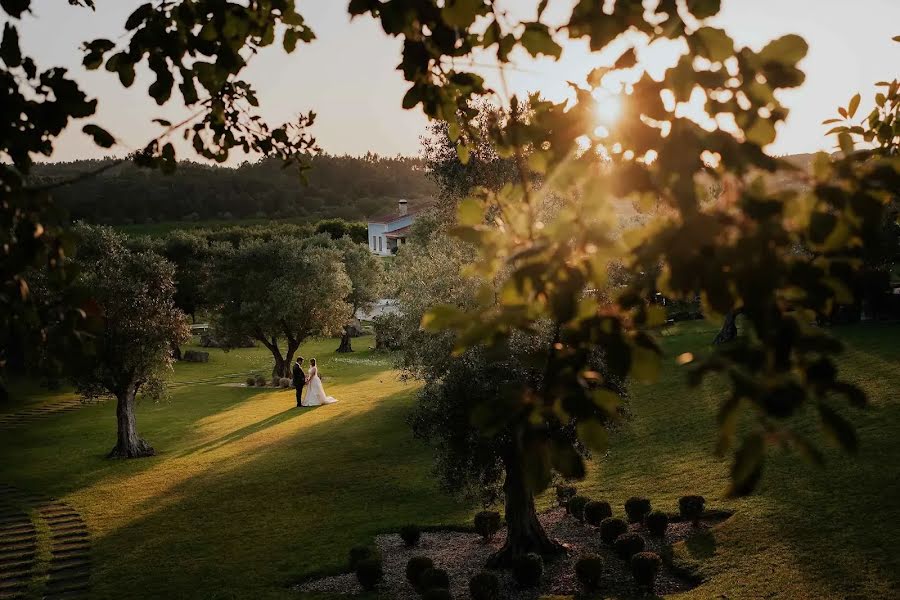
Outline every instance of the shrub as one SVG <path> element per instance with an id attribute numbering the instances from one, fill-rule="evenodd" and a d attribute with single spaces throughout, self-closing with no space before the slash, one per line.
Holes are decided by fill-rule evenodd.
<path id="1" fill-rule="evenodd" d="M 630 523 L 641 523 L 646 515 L 651 511 L 651 503 L 647 498 L 639 497 L 632 497 L 625 501 L 625 510 Z"/>
<path id="2" fill-rule="evenodd" d="M 419 587 L 422 574 L 429 569 L 433 568 L 433 561 L 429 558 L 425 556 L 413 556 L 408 561 L 405 572 L 407 580 L 415 587 Z"/>
<path id="3" fill-rule="evenodd" d="M 529 588 L 536 587 L 540 582 L 543 571 L 543 561 L 540 555 L 533 553 L 529 553 L 514 558 L 512 564 L 512 572 L 513 578 L 519 587 L 524 588 Z"/>
<path id="4" fill-rule="evenodd" d="M 652 535 L 659 537 L 664 537 L 667 528 L 669 520 L 667 515 L 661 511 L 652 511 L 646 516 L 645 521 L 646 527 Z"/>
<path id="5" fill-rule="evenodd" d="M 423 600 L 451 600 L 452 596 L 448 590 L 443 588 L 434 588 L 427 591 L 423 594 Z"/>
<path id="6" fill-rule="evenodd" d="M 291 386 L 291 379 L 284 377 L 279 379 L 279 384 L 281 388 L 290 388 Z"/>
<path id="7" fill-rule="evenodd" d="M 690 521 L 696 526 L 704 511 L 705 505 L 705 498 L 698 495 L 688 495 L 679 498 L 679 511 L 682 518 Z"/>
<path id="8" fill-rule="evenodd" d="M 604 565 L 604 561 L 600 556 L 594 555 L 586 555 L 579 558 L 575 564 L 575 576 L 586 592 L 590 593 L 599 589 L 602 579 Z"/>
<path id="9" fill-rule="evenodd" d="M 614 545 L 615 552 L 622 560 L 629 560 L 633 555 L 643 551 L 645 546 L 643 538 L 639 535 L 635 533 L 624 533 L 616 538 Z"/>
<path id="10" fill-rule="evenodd" d="M 576 486 L 566 485 L 556 485 L 556 495 L 559 506 L 566 507 L 569 500 L 576 495 L 577 491 Z"/>
<path id="11" fill-rule="evenodd" d="M 449 577 L 446 571 L 442 569 L 432 567 L 423 571 L 419 578 L 419 587 L 423 593 L 429 590 L 436 589 L 449 589 L 450 584 Z"/>
<path id="12" fill-rule="evenodd" d="M 576 495 L 570 499 L 567 505 L 567 509 L 570 515 L 574 517 L 580 521 L 584 521 L 584 509 L 589 500 L 585 497 Z"/>
<path id="13" fill-rule="evenodd" d="M 603 542 L 607 544 L 611 544 L 615 541 L 617 537 L 628 531 L 628 527 L 624 520 L 614 517 L 610 517 L 603 520 L 600 525 L 600 536 Z"/>
<path id="14" fill-rule="evenodd" d="M 349 550 L 349 558 L 348 562 L 351 571 L 355 571 L 357 566 L 360 561 L 371 558 L 375 558 L 377 554 L 371 546 L 355 546 Z"/>
<path id="15" fill-rule="evenodd" d="M 265 378 L 261 376 L 257 376 L 255 380 L 256 386 L 259 387 L 264 387 L 266 386 L 266 382 Z"/>
<path id="16" fill-rule="evenodd" d="M 273 376 L 272 381 L 271 379 L 270 386 L 273 387 L 279 387 L 280 385 L 281 378 L 276 376 Z"/>
<path id="17" fill-rule="evenodd" d="M 251 376 L 246 378 L 245 382 L 248 387 L 252 387 L 256 384 L 256 380 L 255 378 Z"/>
<path id="18" fill-rule="evenodd" d="M 604 501 L 590 501 L 585 504 L 583 511 L 584 520 L 589 524 L 595 527 L 599 527 L 602 521 L 607 518 L 612 516 L 612 512 L 610 504 Z"/>
<path id="19" fill-rule="evenodd" d="M 365 590 L 373 590 L 381 581 L 383 577 L 382 560 L 377 557 L 368 557 L 357 562 L 355 570 L 358 581 Z"/>
<path id="20" fill-rule="evenodd" d="M 387 313 L 374 317 L 372 320 L 375 336 L 375 346 L 376 350 L 385 350 L 392 351 L 402 349 L 403 341 L 402 319 L 397 315 L 392 313 Z"/>
<path id="21" fill-rule="evenodd" d="M 500 600 L 500 584 L 497 575 L 491 572 L 486 571 L 482 571 L 471 578 L 469 583 L 470 597 L 474 600 Z"/>
<path id="22" fill-rule="evenodd" d="M 481 511 L 475 515 L 474 522 L 474 527 L 477 533 L 481 535 L 485 541 L 491 540 L 495 534 L 499 531 L 501 523 L 501 518 L 499 513 L 494 511 Z"/>
<path id="23" fill-rule="evenodd" d="M 409 547 L 413 547 L 417 545 L 421 536 L 421 529 L 416 525 L 411 524 L 401 527 L 399 534 L 408 548 Z"/>
<path id="24" fill-rule="evenodd" d="M 632 557 L 630 563 L 633 577 L 637 585 L 644 588 L 652 588 L 661 565 L 661 560 L 658 554 L 651 552 L 639 552 Z"/>

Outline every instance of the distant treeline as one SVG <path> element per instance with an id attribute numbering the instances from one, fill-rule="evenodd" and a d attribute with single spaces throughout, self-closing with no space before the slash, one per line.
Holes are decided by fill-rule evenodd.
<path id="1" fill-rule="evenodd" d="M 308 186 L 302 183 L 295 168 L 283 169 L 279 162 L 265 161 L 228 168 L 188 162 L 180 163 L 174 175 L 167 175 L 125 163 L 73 184 L 60 187 L 53 191 L 55 200 L 68 211 L 72 219 L 111 225 L 149 224 L 157 222 L 279 218 L 314 222 L 324 218 L 342 218 L 353 222 L 392 207 L 397 198 L 421 199 L 430 197 L 435 189 L 424 171 L 424 164 L 420 159 L 404 157 L 387 158 L 371 154 L 361 157 L 322 155 L 311 158 L 312 168 L 307 172 Z M 32 184 L 45 184 L 60 181 L 101 168 L 109 160 L 86 160 L 77 162 L 43 164 L 34 169 Z"/>

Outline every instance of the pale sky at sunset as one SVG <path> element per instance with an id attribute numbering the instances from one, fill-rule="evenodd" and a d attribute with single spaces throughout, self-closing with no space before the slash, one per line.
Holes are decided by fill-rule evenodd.
<path id="1" fill-rule="evenodd" d="M 315 110 L 319 116 L 313 131 L 323 149 L 333 153 L 416 154 L 427 122 L 418 110 L 404 111 L 399 104 L 408 86 L 394 69 L 400 58 L 400 41 L 387 37 L 372 19 L 348 20 L 345 0 L 300 0 L 297 5 L 319 38 L 288 55 L 276 44 L 254 59 L 244 77 L 256 86 L 263 116 L 277 124 L 300 112 Z M 716 21 L 740 44 L 759 49 L 766 41 L 786 33 L 799 33 L 809 42 L 810 52 L 800 66 L 808 74 L 804 86 L 782 97 L 792 112 L 769 151 L 776 154 L 807 152 L 829 147 L 821 121 L 832 116 L 838 103 L 846 103 L 854 91 L 861 90 L 864 98 L 874 95 L 874 82 L 900 76 L 900 45 L 890 39 L 900 33 L 900 0 L 723 0 L 723 10 Z M 60 65 L 70 68 L 89 93 L 100 98 L 100 110 L 95 120 L 125 143 L 114 150 L 119 154 L 141 147 L 159 131 L 150 119 L 158 116 L 176 121 L 187 113 L 173 101 L 161 108 L 145 95 L 149 78 L 139 79 L 130 90 L 122 89 L 115 75 L 103 71 L 85 72 L 81 67 L 80 42 L 98 37 L 118 38 L 127 15 L 144 0 L 96 0 L 97 12 L 71 7 L 62 0 L 34 0 L 34 17 L 25 17 L 21 36 L 24 49 L 44 67 Z M 565 97 L 567 80 L 579 80 L 601 60 L 591 57 L 580 43 L 566 48 L 561 63 L 525 61 L 508 78 L 514 92 L 538 90 L 554 100 Z M 60 139 L 53 159 L 66 160 L 101 156 L 100 152 L 80 133 L 80 124 Z M 566 14 L 572 0 L 551 0 L 551 14 Z M 529 0 L 506 0 L 517 8 L 538 4 Z"/>

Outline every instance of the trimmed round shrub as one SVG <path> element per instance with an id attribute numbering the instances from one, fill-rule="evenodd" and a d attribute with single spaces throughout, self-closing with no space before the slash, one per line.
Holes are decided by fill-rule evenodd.
<path id="1" fill-rule="evenodd" d="M 408 581 L 415 587 L 419 587 L 422 574 L 429 569 L 433 568 L 433 562 L 428 556 L 412 556 L 406 564 L 405 574 Z"/>
<path id="2" fill-rule="evenodd" d="M 520 588 L 529 588 L 536 587 L 540 582 L 543 571 L 543 561 L 540 555 L 533 553 L 529 553 L 514 558 L 512 564 L 512 571 L 513 579 Z"/>
<path id="3" fill-rule="evenodd" d="M 451 600 L 452 596 L 448 589 L 440 588 L 434 588 L 426 591 L 423 595 L 423 600 Z"/>
<path id="4" fill-rule="evenodd" d="M 577 489 L 575 486 L 567 485 L 556 485 L 556 495 L 559 506 L 566 507 L 569 500 L 577 494 Z"/>
<path id="5" fill-rule="evenodd" d="M 615 552 L 622 560 L 629 560 L 633 555 L 643 551 L 646 546 L 642 537 L 635 533 L 625 533 L 616 538 L 614 545 Z"/>
<path id="6" fill-rule="evenodd" d="M 350 549 L 348 562 L 351 571 L 355 571 L 357 566 L 360 561 L 371 558 L 375 558 L 377 555 L 373 548 L 369 546 L 356 546 Z"/>
<path id="7" fill-rule="evenodd" d="M 270 383 L 271 387 L 280 387 L 280 383 L 281 379 L 280 377 L 274 376 L 271 381 Z"/>
<path id="8" fill-rule="evenodd" d="M 612 516 L 612 512 L 610 504 L 604 501 L 590 501 L 585 504 L 583 511 L 584 519 L 588 524 L 598 528 L 603 520 Z"/>
<path id="9" fill-rule="evenodd" d="M 575 576 L 586 592 L 593 592 L 600 588 L 602 579 L 604 564 L 603 559 L 596 555 L 588 555 L 580 557 L 575 565 Z"/>
<path id="10" fill-rule="evenodd" d="M 421 529 L 416 525 L 411 524 L 401 527 L 399 534 L 408 548 L 409 547 L 413 547 L 417 545 L 421 537 Z"/>
<path id="11" fill-rule="evenodd" d="M 483 537 L 485 541 L 490 541 L 499 530 L 501 525 L 501 518 L 499 513 L 494 511 L 481 511 L 474 516 L 474 527 L 477 533 Z"/>
<path id="12" fill-rule="evenodd" d="M 641 523 L 646 515 L 650 513 L 652 509 L 651 504 L 649 499 L 641 497 L 632 497 L 625 501 L 624 507 L 630 523 Z"/>
<path id="13" fill-rule="evenodd" d="M 603 542 L 607 544 L 612 544 L 619 536 L 628 531 L 628 525 L 624 520 L 614 517 L 610 517 L 603 520 L 600 525 L 600 536 Z"/>
<path id="14" fill-rule="evenodd" d="M 419 587 L 423 593 L 429 590 L 436 589 L 449 589 L 450 585 L 449 577 L 446 571 L 442 569 L 432 567 L 423 571 L 419 578 Z"/>
<path id="15" fill-rule="evenodd" d="M 569 500 L 567 507 L 569 514 L 580 521 L 584 521 L 584 509 L 589 500 L 583 496 L 576 495 Z"/>
<path id="16" fill-rule="evenodd" d="M 374 590 L 383 578 L 382 560 L 377 557 L 370 557 L 358 561 L 355 570 L 357 578 L 361 586 L 366 590 Z"/>
<path id="17" fill-rule="evenodd" d="M 291 380 L 288 378 L 284 377 L 279 379 L 279 384 L 281 388 L 290 388 L 291 386 Z"/>
<path id="18" fill-rule="evenodd" d="M 256 383 L 256 379 L 255 378 L 251 376 L 246 378 L 245 382 L 248 387 L 254 387 Z"/>
<path id="19" fill-rule="evenodd" d="M 689 495 L 679 498 L 679 512 L 681 517 L 685 520 L 689 520 L 695 525 L 697 525 L 705 509 L 705 497 L 697 495 Z"/>
<path id="20" fill-rule="evenodd" d="M 255 383 L 257 387 L 264 387 L 266 386 L 266 382 L 265 378 L 261 376 L 257 376 L 255 380 Z"/>
<path id="21" fill-rule="evenodd" d="M 500 600 L 500 584 L 499 579 L 496 574 L 488 571 L 482 571 L 472 577 L 469 583 L 469 589 L 472 600 Z"/>
<path id="22" fill-rule="evenodd" d="M 648 588 L 652 589 L 657 575 L 662 563 L 659 555 L 653 552 L 640 552 L 632 556 L 630 563 L 633 577 L 637 585 L 643 588 Z"/>
<path id="23" fill-rule="evenodd" d="M 650 534 L 659 537 L 664 537 L 669 521 L 668 517 L 663 511 L 652 511 L 645 517 L 645 524 Z"/>

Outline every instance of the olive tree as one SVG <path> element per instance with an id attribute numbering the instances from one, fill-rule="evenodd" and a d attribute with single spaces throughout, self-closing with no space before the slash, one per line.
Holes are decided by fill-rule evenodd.
<path id="1" fill-rule="evenodd" d="M 342 353 L 353 352 L 350 327 L 358 310 L 369 310 L 374 303 L 378 299 L 383 285 L 384 275 L 384 269 L 380 258 L 372 254 L 367 244 L 354 242 L 348 237 L 342 237 L 335 242 L 335 246 L 341 254 L 341 259 L 346 273 L 351 283 L 350 291 L 344 300 L 349 310 L 337 352 Z"/>
<path id="2" fill-rule="evenodd" d="M 217 336 L 227 344 L 236 345 L 248 338 L 256 340 L 268 349 L 274 358 L 272 377 L 289 377 L 293 357 L 304 340 L 313 335 L 332 335 L 340 332 L 351 309 L 345 299 L 351 292 L 352 286 L 337 250 L 325 247 L 305 246 L 290 238 L 276 238 L 266 241 L 251 241 L 235 249 L 223 252 L 215 261 L 208 293 L 217 313 L 213 323 Z"/>
<path id="3" fill-rule="evenodd" d="M 82 240 L 76 264 L 80 274 L 75 284 L 94 300 L 93 315 L 98 324 L 92 330 L 89 352 L 71 357 L 68 374 L 79 393 L 86 397 L 114 396 L 117 403 L 117 441 L 109 456 L 116 458 L 133 458 L 154 455 L 154 449 L 139 435 L 136 424 L 135 407 L 139 392 L 157 397 L 164 391 L 163 377 L 173 364 L 170 348 L 187 340 L 189 332 L 185 315 L 175 305 L 174 267 L 153 252 L 133 252 L 127 248 L 124 238 L 109 228 L 81 225 L 77 230 Z"/>

